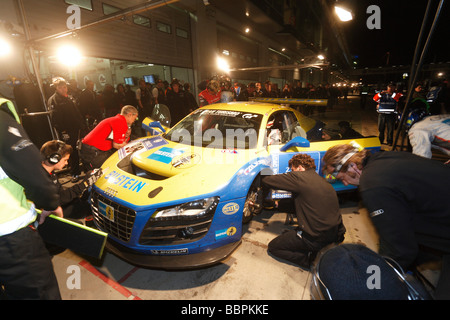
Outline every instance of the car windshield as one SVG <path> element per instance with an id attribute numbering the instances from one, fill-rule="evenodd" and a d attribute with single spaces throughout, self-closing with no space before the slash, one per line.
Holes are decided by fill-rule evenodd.
<path id="1" fill-rule="evenodd" d="M 163 136 L 168 140 L 183 144 L 192 145 L 210 148 L 233 149 L 250 149 L 256 147 L 258 139 L 258 133 L 263 115 L 246 112 L 227 110 L 203 109 L 198 109 L 185 118 Z"/>

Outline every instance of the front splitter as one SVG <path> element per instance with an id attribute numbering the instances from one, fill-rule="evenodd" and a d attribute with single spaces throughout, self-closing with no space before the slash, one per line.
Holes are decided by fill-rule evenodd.
<path id="1" fill-rule="evenodd" d="M 228 257 L 240 244 L 242 240 L 213 249 L 199 253 L 179 255 L 161 255 L 143 254 L 132 250 L 111 240 L 107 240 L 106 249 L 120 258 L 134 265 L 149 268 L 169 270 L 174 270 L 193 269 L 207 267 L 218 263 Z"/>

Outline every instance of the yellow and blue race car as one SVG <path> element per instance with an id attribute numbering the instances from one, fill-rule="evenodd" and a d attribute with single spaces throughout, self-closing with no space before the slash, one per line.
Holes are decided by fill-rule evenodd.
<path id="1" fill-rule="evenodd" d="M 168 269 L 183 269 L 210 265 L 225 259 L 240 243 L 244 223 L 250 221 L 253 215 L 262 210 L 261 176 L 288 172 L 288 160 L 296 153 L 307 153 L 315 160 L 318 173 L 322 174 L 321 158 L 331 145 L 351 142 L 348 140 L 322 141 L 321 128 L 323 123 L 307 117 L 292 108 L 266 103 L 244 102 L 234 102 L 206 106 L 195 110 L 170 129 L 148 118 L 142 124 L 155 134 L 132 141 L 112 155 L 102 166 L 103 174 L 92 189 L 91 200 L 95 225 L 109 234 L 107 249 L 132 264 L 148 267 Z M 355 139 L 360 146 L 376 151 L 381 148 L 378 137 Z M 336 182 L 332 185 L 338 191 L 353 187 Z"/>

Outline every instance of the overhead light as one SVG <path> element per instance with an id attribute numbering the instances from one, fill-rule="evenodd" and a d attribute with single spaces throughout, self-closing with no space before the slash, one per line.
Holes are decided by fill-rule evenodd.
<path id="1" fill-rule="evenodd" d="M 247 27 L 245 30 L 246 33 L 249 33 L 250 32 L 250 28 Z"/>
<path id="2" fill-rule="evenodd" d="M 326 58 L 322 55 L 320 54 L 316 57 L 320 60 L 324 60 Z"/>
<path id="3" fill-rule="evenodd" d="M 67 45 L 59 48 L 57 54 L 58 60 L 62 63 L 68 66 L 74 66 L 80 63 L 82 57 L 80 52 L 76 47 Z"/>
<path id="4" fill-rule="evenodd" d="M 227 61 L 224 59 L 220 57 L 218 57 L 217 60 L 217 65 L 218 69 L 225 72 L 229 72 L 230 71 L 230 67 Z"/>
<path id="5" fill-rule="evenodd" d="M 6 56 L 10 54 L 12 50 L 11 51 L 11 46 L 6 40 L 2 39 L 0 39 L 0 57 Z"/>
<path id="6" fill-rule="evenodd" d="M 341 6 L 337 5 L 335 7 L 335 12 L 341 21 L 345 22 L 353 19 L 352 12 L 349 10 Z"/>

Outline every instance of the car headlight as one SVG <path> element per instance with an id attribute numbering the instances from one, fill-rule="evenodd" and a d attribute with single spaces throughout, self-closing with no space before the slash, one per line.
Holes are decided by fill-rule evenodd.
<path id="1" fill-rule="evenodd" d="M 156 211 L 152 217 L 153 218 L 158 218 L 181 217 L 197 217 L 202 216 L 209 213 L 215 209 L 219 201 L 219 197 L 211 197 L 195 201 L 189 202 L 183 204 L 168 208 L 161 209 Z"/>

